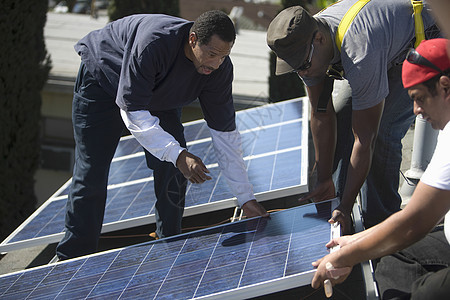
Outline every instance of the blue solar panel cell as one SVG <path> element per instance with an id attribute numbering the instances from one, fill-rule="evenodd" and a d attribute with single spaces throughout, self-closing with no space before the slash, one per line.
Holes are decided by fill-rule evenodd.
<path id="1" fill-rule="evenodd" d="M 302 166 L 303 153 L 300 149 L 296 151 L 292 151 L 277 155 L 273 173 L 272 174 L 272 182 L 271 189 L 276 190 L 281 189 L 285 186 L 289 185 L 293 186 L 302 184 L 301 180 Z"/>
<path id="2" fill-rule="evenodd" d="M 114 161 L 111 164 L 111 166 L 108 180 L 108 184 L 110 185 L 122 183 L 140 179 L 148 177 L 152 175 L 152 171 L 147 167 L 146 163 L 145 156 L 142 155 L 137 157 L 133 157 L 126 160 Z"/>
<path id="3" fill-rule="evenodd" d="M 237 127 L 241 133 L 244 159 L 248 169 L 249 179 L 259 200 L 268 200 L 276 191 L 283 191 L 277 196 L 285 196 L 306 191 L 306 169 L 307 141 L 305 137 L 306 125 L 302 120 L 307 117 L 304 110 L 305 100 L 301 98 L 236 112 Z M 104 221 L 104 230 L 109 231 L 123 228 L 146 224 L 154 221 L 154 208 L 155 202 L 152 172 L 146 165 L 145 157 L 138 142 L 133 137 L 125 137 L 120 141 L 110 169 L 109 182 Z M 200 157 L 209 168 L 212 179 L 200 185 L 188 185 L 186 197 L 186 213 L 193 215 L 196 211 L 196 207 L 207 204 L 212 208 L 201 208 L 202 212 L 210 210 L 232 207 L 235 203 L 227 183 L 221 173 L 206 123 L 204 120 L 185 123 L 185 135 L 188 143 L 189 151 Z M 0 245 L 6 252 L 10 243 L 25 244 L 31 239 L 41 238 L 50 242 L 57 242 L 62 235 L 69 182 L 49 199 L 38 212 L 23 224 L 23 228 L 14 233 Z M 222 204 L 214 206 L 217 202 Z"/>
<path id="4" fill-rule="evenodd" d="M 108 299 L 114 298 L 129 299 L 188 299 L 214 295 L 222 295 L 229 298 L 232 293 L 243 291 L 256 285 L 267 284 L 277 290 L 296 286 L 280 286 L 280 280 L 292 275 L 298 275 L 311 277 L 314 271 L 310 263 L 327 253 L 325 243 L 329 240 L 331 227 L 327 221 L 330 215 L 331 207 L 317 212 L 316 206 L 311 204 L 271 214 L 271 218 L 257 218 L 223 225 L 208 229 L 160 240 L 66 261 L 51 265 L 0 276 L 0 298 L 5 299 L 29 298 L 27 299 L 50 298 L 70 299 L 81 298 L 93 299 L 97 298 Z M 259 289 L 250 289 L 252 296 L 257 296 L 261 293 Z"/>
<path id="5" fill-rule="evenodd" d="M 210 136 L 209 129 L 204 121 L 196 121 L 192 122 L 189 122 L 185 124 L 185 131 L 184 129 L 185 140 L 188 142 L 202 139 L 211 137 Z"/>
<path id="6" fill-rule="evenodd" d="M 142 147 L 134 138 L 126 137 L 121 140 L 120 145 L 116 150 L 115 155 L 115 157 L 122 157 L 122 156 L 134 154 L 138 152 L 142 151 Z"/>
<path id="7" fill-rule="evenodd" d="M 280 149 L 287 149 L 293 147 L 297 147 L 300 145 L 299 144 L 298 140 L 302 140 L 304 138 L 303 135 L 303 126 L 305 126 L 304 122 L 302 121 L 303 122 L 292 123 L 282 126 L 279 130 L 279 138 L 278 142 Z M 306 126 L 308 126 L 307 123 Z"/>
<path id="8" fill-rule="evenodd" d="M 116 190 L 114 196 L 108 196 L 107 203 L 105 209 L 105 218 L 104 223 L 109 223 L 118 221 L 129 218 L 131 215 L 135 216 L 144 216 L 154 212 L 154 201 L 148 201 L 154 196 L 154 189 L 153 182 L 145 182 L 123 187 Z"/>
<path id="9" fill-rule="evenodd" d="M 66 201 L 54 201 L 46 203 L 45 209 L 43 209 L 41 213 L 40 218 L 35 218 L 31 219 L 27 225 L 24 230 L 19 231 L 16 235 L 14 235 L 10 242 L 20 241 L 24 240 L 31 239 L 49 234 L 55 233 L 55 228 L 61 228 L 61 225 L 64 226 L 64 217 L 65 205 Z"/>
<path id="10" fill-rule="evenodd" d="M 2 277 L 0 275 L 0 297 L 7 294 L 6 293 L 7 291 L 11 291 L 12 284 L 18 279 L 20 278 L 22 274 L 21 274 L 15 273 L 17 274 L 9 275 Z"/>
<path id="11" fill-rule="evenodd" d="M 197 156 L 201 158 L 205 164 L 206 165 L 217 163 L 217 159 L 215 158 L 214 153 L 213 147 L 210 139 L 207 139 L 209 140 L 201 143 L 198 143 L 188 146 L 188 150 L 193 153 Z"/>
<path id="12" fill-rule="evenodd" d="M 290 102 L 285 102 L 286 107 L 284 109 L 284 113 L 282 121 L 294 120 L 295 119 L 299 118 L 299 116 L 304 116 L 305 112 L 305 107 L 302 103 L 295 101 L 288 101 Z"/>

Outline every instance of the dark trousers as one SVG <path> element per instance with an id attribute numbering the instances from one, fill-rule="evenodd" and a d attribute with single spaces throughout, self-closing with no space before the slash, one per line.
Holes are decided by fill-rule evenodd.
<path id="1" fill-rule="evenodd" d="M 99 85 L 82 62 L 75 85 L 74 92 L 72 116 L 75 144 L 75 162 L 72 181 L 66 206 L 65 235 L 58 245 L 56 251 L 59 259 L 66 259 L 89 254 L 96 252 L 101 231 L 107 194 L 107 188 L 110 165 L 120 138 L 124 128 L 119 109 L 115 103 L 115 97 L 106 93 Z M 177 214 L 165 216 L 171 213 L 170 209 L 165 209 L 166 201 L 158 199 L 157 203 L 159 227 L 180 227 L 182 213 L 177 210 Z M 155 191 L 165 190 L 166 177 L 175 172 L 166 170 L 170 165 L 163 163 L 155 169 Z M 165 221 L 175 225 L 162 225 Z M 181 229 L 170 231 L 178 233 Z M 165 193 L 159 192 L 159 196 Z"/>
<path id="2" fill-rule="evenodd" d="M 424 299 L 428 300 L 437 299 L 448 299 L 450 292 L 450 246 L 445 237 L 444 232 L 441 230 L 429 234 L 424 238 L 411 246 L 394 254 L 382 258 L 377 265 L 375 275 L 379 290 L 381 299 Z"/>

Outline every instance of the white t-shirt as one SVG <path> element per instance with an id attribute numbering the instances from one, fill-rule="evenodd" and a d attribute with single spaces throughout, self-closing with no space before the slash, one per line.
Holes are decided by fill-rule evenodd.
<path id="1" fill-rule="evenodd" d="M 446 190 L 450 190 L 450 157 L 449 153 L 450 145 L 450 123 L 449 121 L 441 132 L 440 131 L 434 154 L 426 170 L 422 176 L 420 180 L 424 183 L 428 185 L 439 189 Z M 447 240 L 450 245 L 450 211 L 448 211 L 445 217 L 444 226 L 444 230 Z M 450 201 L 450 199 L 446 200 Z"/>

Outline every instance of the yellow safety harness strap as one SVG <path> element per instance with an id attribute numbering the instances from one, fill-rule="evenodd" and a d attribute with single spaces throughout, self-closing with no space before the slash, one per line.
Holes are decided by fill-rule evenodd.
<path id="1" fill-rule="evenodd" d="M 348 10 L 342 19 L 338 27 L 335 39 L 337 47 L 341 51 L 342 42 L 345 34 L 354 19 L 358 13 L 370 0 L 359 0 Z M 414 47 L 417 47 L 421 41 L 425 39 L 423 20 L 421 15 L 423 8 L 423 2 L 420 0 L 410 0 L 413 7 L 415 28 L 415 34 L 416 38 Z"/>
<path id="2" fill-rule="evenodd" d="M 370 0 L 359 0 L 347 11 L 342 19 L 339 24 L 336 34 L 335 41 L 338 49 L 341 51 L 342 42 L 345 34 L 356 16 L 359 12 Z M 424 28 L 423 21 L 421 13 L 423 9 L 423 4 L 421 0 L 411 0 L 412 5 L 414 14 L 415 30 L 415 34 L 416 38 L 415 43 L 415 48 L 419 45 L 421 41 L 425 39 Z M 332 88 L 332 80 L 331 84 L 326 80 L 324 89 L 321 94 L 318 105 L 317 111 L 326 111 L 326 108 Z M 330 65 L 329 70 L 333 67 Z"/>
<path id="3" fill-rule="evenodd" d="M 372 0 L 359 0 L 348 10 L 342 19 L 338 27 L 335 39 L 336 40 L 336 44 L 339 50 L 340 51 L 341 51 L 341 47 L 344 36 L 352 22 L 358 13 L 367 3 L 371 1 Z"/>
<path id="4" fill-rule="evenodd" d="M 425 39 L 424 27 L 423 22 L 422 15 L 421 15 L 423 7 L 423 1 L 412 0 L 411 1 L 413 8 L 415 27 L 415 32 L 416 38 L 414 47 L 416 48 L 420 43 L 421 41 Z"/>

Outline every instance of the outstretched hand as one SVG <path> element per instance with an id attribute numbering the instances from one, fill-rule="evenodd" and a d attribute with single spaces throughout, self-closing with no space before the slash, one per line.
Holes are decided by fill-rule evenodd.
<path id="1" fill-rule="evenodd" d="M 177 167 L 186 179 L 187 179 L 192 183 L 202 183 L 206 181 L 211 179 L 211 177 L 205 173 L 209 173 L 209 171 L 204 164 L 200 158 L 192 154 L 185 150 L 179 154 L 176 163 Z"/>

